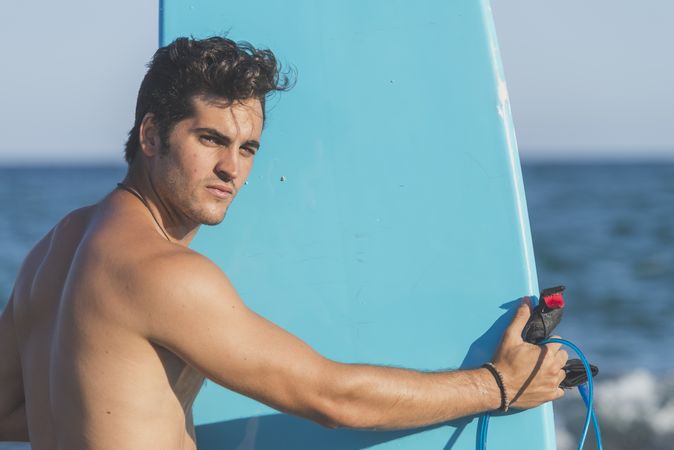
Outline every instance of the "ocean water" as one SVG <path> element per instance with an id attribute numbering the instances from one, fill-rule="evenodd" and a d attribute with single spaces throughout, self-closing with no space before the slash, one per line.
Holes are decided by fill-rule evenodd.
<path id="1" fill-rule="evenodd" d="M 653 450 L 674 449 L 674 249 L 674 164 L 595 164 L 524 164 L 523 172 L 540 286 L 566 285 L 567 306 L 564 319 L 557 332 L 576 343 L 600 369 L 596 387 L 596 402 L 606 450 Z M 121 167 L 54 167 L 0 168 L 0 307 L 4 307 L 19 265 L 29 249 L 66 212 L 101 199 L 123 176 L 125 168 Z M 569 391 L 565 398 L 555 404 L 559 450 L 575 449 L 584 416 L 584 407 L 576 391 Z"/>
<path id="2" fill-rule="evenodd" d="M 564 319 L 556 332 L 576 343 L 600 370 L 596 387 L 597 412 L 602 429 L 604 448 L 615 450 L 655 450 L 674 449 L 674 288 L 674 164 L 597 164 L 524 165 L 523 172 L 540 286 L 565 285 L 567 306 Z M 578 394 L 571 390 L 555 407 L 559 450 L 575 449 L 585 412 Z"/>

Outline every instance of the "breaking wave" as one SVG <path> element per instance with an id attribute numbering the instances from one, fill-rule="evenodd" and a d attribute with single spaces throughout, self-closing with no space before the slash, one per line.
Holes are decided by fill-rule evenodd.
<path id="1" fill-rule="evenodd" d="M 659 450 L 674 449 L 674 374 L 659 376 L 644 369 L 639 369 L 615 378 L 597 382 L 595 386 L 595 405 L 601 429 L 604 448 L 615 450 Z M 555 406 L 558 450 L 576 450 L 584 418 L 585 406 L 577 392 L 571 391 Z M 585 448 L 595 448 L 593 432 L 591 428 Z"/>

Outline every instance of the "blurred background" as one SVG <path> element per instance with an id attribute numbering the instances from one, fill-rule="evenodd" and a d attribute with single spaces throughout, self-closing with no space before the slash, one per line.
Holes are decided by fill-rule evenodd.
<path id="1" fill-rule="evenodd" d="M 567 285 L 567 311 L 559 333 L 577 343 L 601 369 L 596 396 L 606 449 L 674 449 L 674 302 L 669 297 L 674 290 L 674 60 L 670 55 L 674 38 L 674 3 L 667 0 L 630 1 L 614 0 L 539 2 L 532 0 L 492 1 L 519 144 L 540 286 Z M 0 19 L 0 47 L 3 57 L 0 84 L 0 309 L 6 303 L 19 265 L 32 245 L 67 211 L 102 198 L 124 174 L 122 148 L 133 120 L 136 93 L 146 65 L 157 45 L 157 1 L 124 0 L 104 3 L 73 0 L 66 2 L 41 2 L 38 15 L 34 1 L 5 4 Z M 571 392 L 555 406 L 559 450 L 575 449 L 585 410 L 576 393 Z"/>

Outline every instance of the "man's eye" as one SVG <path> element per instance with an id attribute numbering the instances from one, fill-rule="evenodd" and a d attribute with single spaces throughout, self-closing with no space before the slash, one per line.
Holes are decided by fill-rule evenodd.
<path id="1" fill-rule="evenodd" d="M 254 156 L 257 150 L 251 147 L 241 147 L 241 152 L 246 156 Z"/>
<path id="2" fill-rule="evenodd" d="M 205 143 L 210 144 L 218 144 L 215 137 L 208 135 L 202 135 L 201 137 L 200 135 L 200 140 Z"/>

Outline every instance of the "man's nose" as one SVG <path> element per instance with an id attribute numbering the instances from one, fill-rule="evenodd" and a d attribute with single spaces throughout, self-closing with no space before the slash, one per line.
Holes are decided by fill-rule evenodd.
<path id="1" fill-rule="evenodd" d="M 223 150 L 221 153 L 215 168 L 216 174 L 225 181 L 233 180 L 237 178 L 239 170 L 239 152 L 232 146 Z"/>

